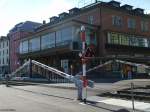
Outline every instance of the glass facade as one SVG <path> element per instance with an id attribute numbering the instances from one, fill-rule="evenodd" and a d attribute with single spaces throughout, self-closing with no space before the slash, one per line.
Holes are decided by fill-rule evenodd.
<path id="1" fill-rule="evenodd" d="M 45 49 L 55 47 L 55 32 L 51 33 L 49 33 L 45 35 L 41 36 L 41 49 Z"/>
<path id="2" fill-rule="evenodd" d="M 36 38 L 30 39 L 29 42 L 29 50 L 30 52 L 35 51 L 41 50 L 40 49 L 40 38 L 38 37 Z"/>
<path id="3" fill-rule="evenodd" d="M 22 44 L 22 53 L 27 53 L 28 51 L 28 41 L 23 41 Z"/>
<path id="4" fill-rule="evenodd" d="M 23 41 L 20 44 L 20 53 L 24 53 L 38 51 L 41 49 L 42 50 L 55 47 L 56 46 L 61 46 L 70 44 L 70 41 L 73 41 L 73 27 L 65 27 L 67 28 L 63 28 L 56 31 L 57 32 L 47 33 L 46 34 L 36 37 L 34 37 L 34 38 Z"/>
<path id="5" fill-rule="evenodd" d="M 145 38 L 143 37 L 137 36 L 137 37 L 133 35 L 129 35 L 112 32 L 109 32 L 107 35 L 107 43 L 112 44 L 124 45 L 129 46 L 144 47 L 150 47 L 150 39 Z"/>
<path id="6" fill-rule="evenodd" d="M 72 38 L 73 34 L 72 36 L 72 29 L 73 31 L 72 27 L 68 27 L 66 28 L 61 29 L 57 31 L 56 32 L 56 46 L 65 45 L 69 43 L 67 42 L 72 40 Z"/>

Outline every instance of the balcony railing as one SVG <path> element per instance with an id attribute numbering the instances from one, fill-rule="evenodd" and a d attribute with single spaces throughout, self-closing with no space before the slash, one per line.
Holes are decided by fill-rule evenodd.
<path id="1" fill-rule="evenodd" d="M 58 48 L 56 49 L 63 48 L 68 48 L 74 50 L 75 49 L 76 50 L 80 48 L 79 45 L 79 43 L 77 42 L 75 42 L 71 40 L 67 40 L 62 42 L 57 42 L 54 44 L 52 44 L 40 46 L 40 48 L 34 48 L 34 49 L 29 47 L 29 50 L 25 50 L 19 51 L 19 54 L 25 54 L 34 52 L 46 50 L 51 49 L 53 49 Z"/>

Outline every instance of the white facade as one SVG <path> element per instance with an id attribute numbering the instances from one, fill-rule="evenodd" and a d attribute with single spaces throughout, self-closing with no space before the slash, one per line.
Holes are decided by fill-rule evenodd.
<path id="1" fill-rule="evenodd" d="M 1 38 L 0 36 L 0 74 L 4 74 L 2 73 L 7 72 L 8 74 L 9 70 L 9 41 L 8 37 L 6 37 L 2 36 Z"/>

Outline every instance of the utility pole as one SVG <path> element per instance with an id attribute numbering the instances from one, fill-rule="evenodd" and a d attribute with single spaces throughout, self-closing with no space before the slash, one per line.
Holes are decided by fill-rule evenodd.
<path id="1" fill-rule="evenodd" d="M 81 26 L 81 33 L 82 47 L 82 63 L 83 77 L 83 93 L 82 91 L 83 95 L 82 93 L 83 98 L 82 96 L 84 103 L 86 103 L 87 93 L 86 95 L 87 91 L 87 85 L 86 72 L 86 66 L 85 53 L 85 49 L 86 51 L 85 46 L 86 42 L 85 41 L 86 36 L 85 35 L 85 26 Z"/>

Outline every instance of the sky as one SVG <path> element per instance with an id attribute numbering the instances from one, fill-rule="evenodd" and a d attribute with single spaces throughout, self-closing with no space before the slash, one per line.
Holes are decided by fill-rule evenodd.
<path id="1" fill-rule="evenodd" d="M 66 12 L 70 9 L 74 7 L 81 7 L 92 2 L 94 2 L 94 0 L 0 0 L 0 36 L 6 36 L 10 29 L 12 29 L 14 26 L 15 25 L 21 22 L 30 21 L 38 22 L 42 23 L 43 20 L 45 20 L 48 22 L 49 22 L 49 18 L 53 16 L 57 16 L 59 13 Z M 132 5 L 136 7 L 133 8 L 141 7 L 140 8 L 146 9 L 146 13 L 150 13 L 150 0 L 115 0 L 121 2 L 121 5 L 126 4 Z M 100 0 L 106 2 L 111 1 L 109 0 Z"/>

